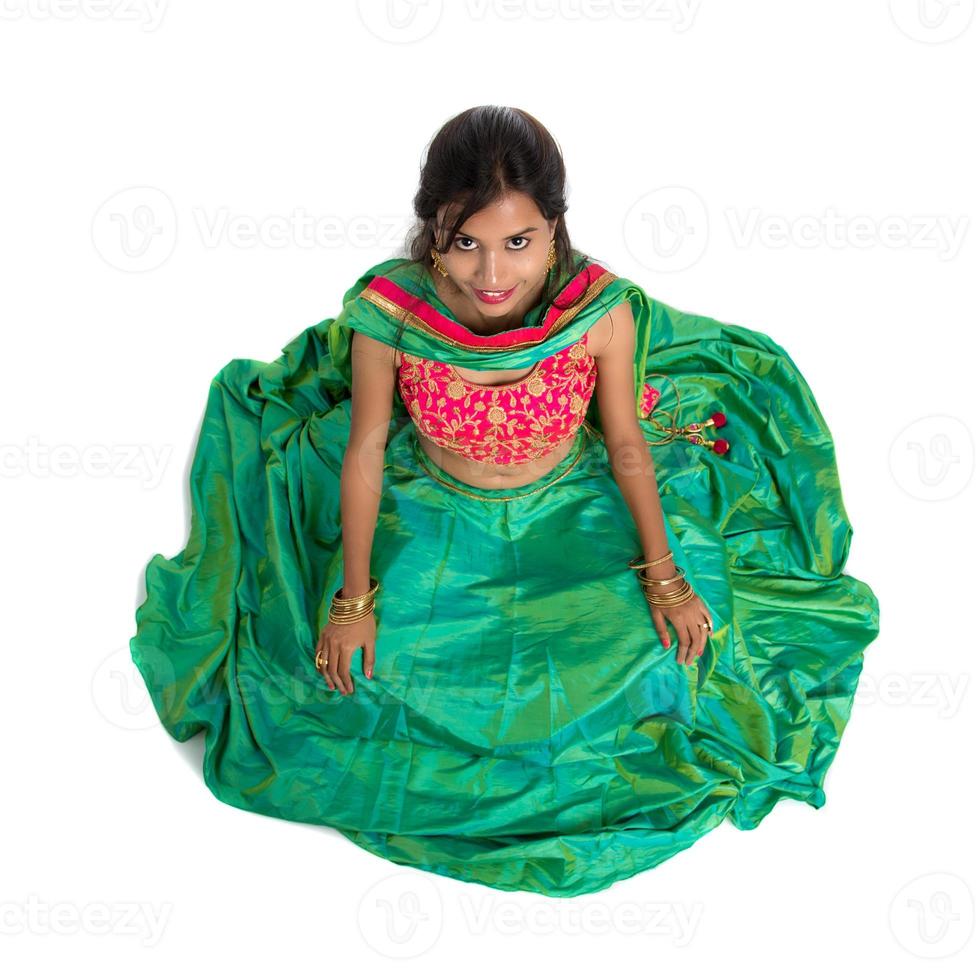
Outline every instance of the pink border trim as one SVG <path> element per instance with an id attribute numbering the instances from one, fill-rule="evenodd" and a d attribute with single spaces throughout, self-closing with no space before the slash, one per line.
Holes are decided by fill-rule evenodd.
<path id="1" fill-rule="evenodd" d="M 559 300 L 569 305 L 580 296 L 608 270 L 597 263 L 591 263 L 566 285 L 549 309 L 541 326 L 528 328 L 522 327 L 490 336 L 476 335 L 441 313 L 429 303 L 408 292 L 386 277 L 376 275 L 367 286 L 391 302 L 417 316 L 436 331 L 448 339 L 491 348 L 506 347 L 525 342 L 534 343 L 546 336 L 553 323 L 565 311 L 557 306 Z"/>

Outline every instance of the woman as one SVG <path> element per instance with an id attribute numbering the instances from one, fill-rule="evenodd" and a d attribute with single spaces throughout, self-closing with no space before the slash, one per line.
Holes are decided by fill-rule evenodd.
<path id="1" fill-rule="evenodd" d="M 593 892 L 659 864 L 728 817 L 740 830 L 754 828 L 781 798 L 824 806 L 823 784 L 851 710 L 865 649 L 878 633 L 878 600 L 866 584 L 843 573 L 852 534 L 841 497 L 831 436 L 808 386 L 786 352 L 762 333 L 672 309 L 571 246 L 565 223 L 564 166 L 553 137 L 531 116 L 516 109 L 478 106 L 450 120 L 430 144 L 414 206 L 420 223 L 407 255 L 373 266 L 346 292 L 340 314 L 303 331 L 273 364 L 234 359 L 214 378 L 192 469 L 192 524 L 187 547 L 172 560 L 151 559 L 131 650 L 166 729 L 181 742 L 204 730 L 206 785 L 225 803 L 285 819 L 325 824 L 389 861 L 499 888 L 565 896 Z"/>

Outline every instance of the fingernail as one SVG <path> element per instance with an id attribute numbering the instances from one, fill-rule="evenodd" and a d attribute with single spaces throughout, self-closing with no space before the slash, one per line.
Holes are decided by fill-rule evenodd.
<path id="1" fill-rule="evenodd" d="M 368 668 L 366 672 L 366 676 L 370 679 L 372 676 L 372 669 Z"/>

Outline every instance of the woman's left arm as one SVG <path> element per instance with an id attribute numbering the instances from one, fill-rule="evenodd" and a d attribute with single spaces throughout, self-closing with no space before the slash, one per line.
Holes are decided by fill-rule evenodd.
<path id="1" fill-rule="evenodd" d="M 636 331 L 630 304 L 625 301 L 612 309 L 605 324 L 607 339 L 600 353 L 595 355 L 597 367 L 596 397 L 606 447 L 613 475 L 637 527 L 645 562 L 665 556 L 669 550 L 659 489 L 652 457 L 637 416 L 634 381 L 634 364 Z M 675 607 L 650 607 L 656 630 L 664 646 L 670 645 L 665 618 L 673 624 L 678 637 L 678 663 L 689 664 L 704 652 L 708 631 L 699 627 L 711 615 L 698 596 L 694 595 L 686 602 Z M 665 580 L 676 575 L 674 562 L 670 559 L 644 571 L 654 577 Z M 668 585 L 651 587 L 660 593 L 677 589 L 677 582 Z"/>

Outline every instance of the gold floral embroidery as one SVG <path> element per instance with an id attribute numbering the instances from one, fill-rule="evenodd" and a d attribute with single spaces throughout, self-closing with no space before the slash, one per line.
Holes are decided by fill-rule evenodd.
<path id="1" fill-rule="evenodd" d="M 527 389 L 528 393 L 535 397 L 540 397 L 545 391 L 547 386 L 540 376 L 538 374 L 527 383 Z"/>

